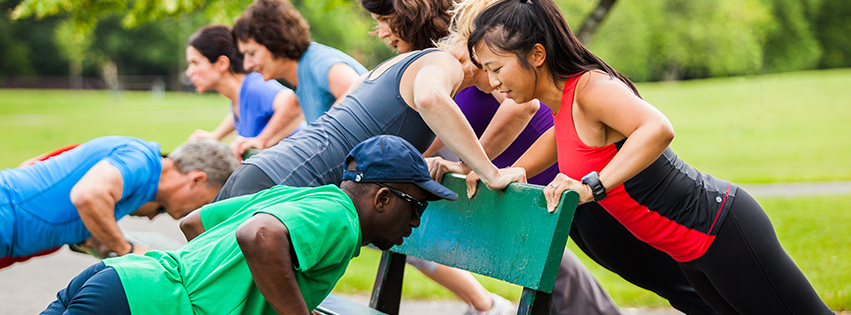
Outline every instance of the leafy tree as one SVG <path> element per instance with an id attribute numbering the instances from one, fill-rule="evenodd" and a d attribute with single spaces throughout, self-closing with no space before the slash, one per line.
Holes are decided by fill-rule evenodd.
<path id="1" fill-rule="evenodd" d="M 612 6 L 615 4 L 616 0 L 600 0 L 599 4 L 596 7 L 585 19 L 576 34 L 579 40 L 583 43 L 588 43 L 598 27 L 607 16 L 611 10 Z"/>
<path id="2" fill-rule="evenodd" d="M 807 69 L 851 66 L 851 24 L 846 21 L 851 14 L 851 0 L 719 0 L 707 1 L 673 0 L 630 1 L 602 0 L 556 0 L 572 28 L 590 48 L 617 69 L 637 81 L 697 78 Z M 70 60 L 81 54 L 70 51 L 71 30 L 86 34 L 84 43 L 91 43 L 82 56 L 82 74 L 98 76 L 102 62 L 115 61 L 121 75 L 168 75 L 174 88 L 184 67 L 183 54 L 186 37 L 199 27 L 210 22 L 231 24 L 253 0 L 14 0 L 0 1 L 0 8 L 18 20 L 10 22 L 4 17 L 0 18 L 0 74 L 68 74 Z M 367 33 L 375 24 L 357 0 L 290 0 L 310 24 L 312 39 L 348 53 L 370 68 L 394 54 L 380 41 Z M 65 35 L 54 35 L 57 29 Z"/>
<path id="3" fill-rule="evenodd" d="M 810 69 L 818 64 L 822 51 L 820 45 L 815 36 L 807 19 L 807 15 L 812 13 L 819 6 L 820 0 L 770 0 L 767 4 L 771 11 L 774 18 L 773 22 L 770 26 L 767 41 L 764 47 L 764 53 L 766 57 L 766 66 L 768 71 L 788 71 Z"/>
<path id="4" fill-rule="evenodd" d="M 4 17 L 0 17 L 0 46 L 4 47 L 0 51 L 0 76 L 5 75 L 33 75 L 35 71 L 29 59 L 30 50 L 24 43 L 15 39 L 15 35 L 9 21 Z"/>
<path id="5" fill-rule="evenodd" d="M 10 20 L 8 14 L 1 14 L 0 19 L 0 75 L 29 76 L 45 73 L 55 75 L 62 75 L 67 74 L 68 69 L 66 60 L 57 53 L 57 48 L 54 43 L 53 32 L 59 22 L 59 18 L 46 18 L 40 21 L 26 20 Z M 0 12 L 7 13 L 15 6 L 16 2 L 0 1 Z"/>
<path id="6" fill-rule="evenodd" d="M 602 25 L 589 47 L 614 67 L 637 81 L 708 77 L 746 74 L 760 72 L 763 64 L 762 45 L 766 28 L 771 19 L 770 11 L 758 0 L 720 0 L 714 1 L 658 0 L 654 1 L 630 1 L 621 3 L 617 12 Z"/>
<path id="7" fill-rule="evenodd" d="M 175 82 L 183 66 L 183 50 L 187 36 L 201 25 L 213 22 L 231 24 L 253 0 L 196 0 L 150 1 L 140 0 L 23 0 L 10 15 L 19 21 L 29 17 L 42 18 L 55 15 L 66 17 L 78 33 L 94 38 L 91 49 L 94 55 L 103 56 L 92 60 L 102 62 L 113 60 L 118 64 L 119 72 L 124 75 L 168 73 Z M 351 54 L 368 66 L 373 66 L 393 53 L 380 42 L 367 33 L 373 26 L 373 21 L 356 1 L 345 0 L 297 1 L 291 1 L 309 22 L 314 40 L 338 48 Z M 87 64 L 84 68 L 86 73 L 96 73 L 99 65 Z"/>
<path id="8" fill-rule="evenodd" d="M 83 63 L 89 53 L 89 49 L 91 45 L 92 39 L 86 32 L 78 32 L 74 30 L 75 26 L 70 23 L 66 22 L 59 25 L 55 32 L 55 40 L 59 47 L 63 55 L 69 59 L 69 72 L 72 84 L 72 88 L 78 89 L 82 88 L 82 79 Z"/>
<path id="9" fill-rule="evenodd" d="M 817 12 L 812 15 L 810 23 L 815 32 L 815 36 L 822 48 L 822 55 L 818 65 L 822 68 L 851 67 L 851 23 L 848 22 L 851 15 L 851 1 L 843 0 L 825 0 L 821 5 Z"/>

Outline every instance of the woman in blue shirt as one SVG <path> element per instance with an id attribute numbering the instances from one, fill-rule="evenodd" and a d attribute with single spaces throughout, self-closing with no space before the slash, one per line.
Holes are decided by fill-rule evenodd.
<path id="1" fill-rule="evenodd" d="M 303 114 L 295 101 L 295 93 L 274 80 L 265 81 L 260 73 L 248 73 L 243 67 L 242 56 L 239 52 L 228 27 L 224 25 L 208 25 L 195 32 L 189 39 L 186 50 L 187 67 L 186 74 L 192 81 L 199 93 L 211 90 L 215 90 L 232 101 L 232 110 L 214 131 L 208 131 L 197 129 L 189 139 L 202 139 L 206 138 L 220 140 L 235 131 L 237 135 L 230 145 L 231 151 L 239 158 L 243 152 L 249 148 L 263 149 L 275 144 L 285 137 L 296 132 L 305 126 Z"/>
<path id="2" fill-rule="evenodd" d="M 336 49 L 311 41 L 308 24 L 291 4 L 285 1 L 260 0 L 251 5 L 257 9 L 247 9 L 235 23 L 233 29 L 233 36 L 239 44 L 239 51 L 244 54 L 244 68 L 254 70 L 261 74 L 265 80 L 282 79 L 294 86 L 297 101 L 308 123 L 312 123 L 344 98 L 349 88 L 366 70 L 361 64 L 346 54 Z"/>

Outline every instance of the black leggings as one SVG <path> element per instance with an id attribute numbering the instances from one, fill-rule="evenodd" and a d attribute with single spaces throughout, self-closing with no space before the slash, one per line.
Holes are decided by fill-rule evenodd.
<path id="1" fill-rule="evenodd" d="M 252 194 L 275 186 L 274 181 L 264 172 L 257 166 L 250 164 L 241 164 L 227 180 L 223 187 L 215 197 L 214 202 L 234 197 Z"/>
<path id="2" fill-rule="evenodd" d="M 717 314 L 696 292 L 675 260 L 668 255 L 639 240 L 597 203 L 588 203 L 577 208 L 569 235 L 582 251 L 601 266 L 617 274 L 629 282 L 647 290 L 651 291 L 668 300 L 673 307 L 687 314 Z M 556 286 L 555 291 L 561 289 Z"/>
<path id="3" fill-rule="evenodd" d="M 771 222 L 763 210 L 753 198 L 743 190 L 739 189 L 729 212 L 709 249 L 700 258 L 680 264 L 682 269 L 702 298 L 721 314 L 834 314 L 820 298 L 804 275 L 780 245 Z"/>

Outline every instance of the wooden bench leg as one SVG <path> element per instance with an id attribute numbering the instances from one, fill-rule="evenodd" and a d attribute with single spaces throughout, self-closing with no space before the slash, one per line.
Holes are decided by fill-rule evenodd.
<path id="1" fill-rule="evenodd" d="M 534 290 L 529 288 L 524 288 L 521 297 L 517 314 L 520 315 L 549 315 L 552 308 L 552 294 Z"/>
<path id="2" fill-rule="evenodd" d="M 384 251 L 382 255 L 370 302 L 370 307 L 379 311 L 392 315 L 398 315 L 399 311 L 405 264 L 407 255 Z"/>

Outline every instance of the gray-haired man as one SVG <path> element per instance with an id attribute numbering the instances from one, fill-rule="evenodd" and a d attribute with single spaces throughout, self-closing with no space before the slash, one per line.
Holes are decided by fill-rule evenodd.
<path id="1" fill-rule="evenodd" d="M 162 157 L 159 144 L 129 137 L 109 136 L 94 139 L 66 152 L 33 165 L 4 170 L 0 174 L 0 268 L 31 255 L 67 244 L 75 244 L 92 237 L 120 256 L 131 252 L 142 253 L 150 249 L 129 243 L 123 236 L 116 221 L 126 215 L 153 217 L 161 213 L 167 213 L 175 219 L 181 218 L 193 210 L 211 202 L 238 163 L 224 145 L 212 140 L 195 140 L 182 144 L 167 157 Z"/>

